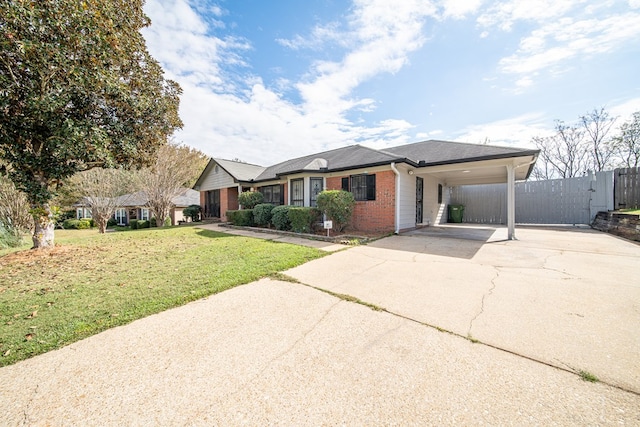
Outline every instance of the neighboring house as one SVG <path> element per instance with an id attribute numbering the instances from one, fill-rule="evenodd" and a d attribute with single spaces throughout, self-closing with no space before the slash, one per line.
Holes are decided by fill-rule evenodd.
<path id="1" fill-rule="evenodd" d="M 131 220 L 150 220 L 152 214 L 147 205 L 148 198 L 145 192 L 138 192 L 118 197 L 117 207 L 113 217 L 116 221 L 118 225 L 128 225 Z M 172 224 L 175 225 L 182 221 L 187 221 L 183 214 L 183 209 L 191 205 L 198 205 L 200 202 L 200 196 L 199 192 L 192 189 L 185 188 L 182 194 L 172 199 L 172 201 L 175 206 L 171 209 L 170 216 Z M 88 218 L 92 217 L 90 211 L 85 202 L 81 201 L 76 205 L 76 215 L 77 219 Z"/>
<path id="2" fill-rule="evenodd" d="M 370 232 L 397 232 L 446 221 L 447 187 L 472 184 L 507 183 L 507 199 L 512 202 L 514 181 L 527 179 L 533 169 L 539 150 L 504 147 L 432 140 L 380 150 L 354 145 L 289 160 L 267 167 L 220 159 L 212 158 L 194 186 L 200 193 L 200 202 L 206 217 L 216 217 L 226 221 L 226 211 L 238 209 L 238 193 L 253 190 L 263 192 L 265 202 L 301 206 L 315 206 L 317 194 L 326 189 L 344 189 L 353 193 L 356 201 L 351 227 L 355 230 Z M 513 213 L 509 222 L 509 237 L 513 238 Z"/>

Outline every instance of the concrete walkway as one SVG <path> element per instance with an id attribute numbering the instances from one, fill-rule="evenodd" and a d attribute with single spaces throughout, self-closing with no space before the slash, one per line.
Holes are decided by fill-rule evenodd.
<path id="1" fill-rule="evenodd" d="M 589 383 L 574 374 L 400 317 L 341 299 L 304 285 L 264 279 L 100 334 L 58 350 L 0 369 L 0 426 L 243 425 L 614 425 L 640 424 L 640 395 L 601 383 Z M 636 387 L 638 375 L 638 285 L 637 281 L 638 247 L 603 234 L 567 235 L 568 241 L 559 241 L 554 232 L 536 230 L 529 236 L 519 229 L 519 242 L 486 243 L 447 238 L 437 242 L 423 236 L 399 236 L 338 252 L 287 272 L 305 283 L 353 295 L 401 314 L 497 345 L 574 365 L 622 387 Z M 599 274 L 607 275 L 607 283 L 600 283 Z M 609 359 L 608 369 L 600 359 Z"/>
<path id="2" fill-rule="evenodd" d="M 279 234 L 275 232 L 261 231 L 256 231 L 244 229 L 236 229 L 234 228 L 221 226 L 217 223 L 198 226 L 200 228 L 214 231 L 224 233 L 273 241 L 287 243 L 316 248 L 328 252 L 335 252 L 349 247 L 350 246 L 335 243 L 309 239 L 285 234 Z"/>

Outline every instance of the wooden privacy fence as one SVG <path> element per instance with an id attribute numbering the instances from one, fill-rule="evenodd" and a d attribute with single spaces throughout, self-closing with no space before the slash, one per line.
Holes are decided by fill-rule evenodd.
<path id="1" fill-rule="evenodd" d="M 636 208 L 640 207 L 640 168 L 622 168 L 614 170 L 614 203 L 615 209 Z"/>
<path id="2" fill-rule="evenodd" d="M 590 224 L 598 211 L 605 211 L 613 208 L 613 171 L 594 173 L 584 177 L 538 181 L 519 182 L 515 186 L 515 222 L 523 224 Z M 492 184 L 488 185 L 473 185 L 450 187 L 449 203 L 465 205 L 463 222 L 491 224 L 505 224 L 507 220 L 506 184 Z"/>

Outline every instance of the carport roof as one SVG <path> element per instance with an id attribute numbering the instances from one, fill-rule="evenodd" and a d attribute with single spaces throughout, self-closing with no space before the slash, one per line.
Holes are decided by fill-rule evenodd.
<path id="1" fill-rule="evenodd" d="M 412 160 L 422 166 L 430 166 L 486 160 L 533 155 L 537 155 L 539 150 L 524 149 L 518 148 L 476 144 L 436 140 L 429 140 L 385 149 L 386 152 Z"/>

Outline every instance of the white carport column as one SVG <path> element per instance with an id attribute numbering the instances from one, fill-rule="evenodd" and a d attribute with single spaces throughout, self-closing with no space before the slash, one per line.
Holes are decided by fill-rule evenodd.
<path id="1" fill-rule="evenodd" d="M 508 240 L 516 240 L 515 233 L 515 168 L 513 164 L 509 164 L 507 167 L 507 218 L 508 236 Z"/>

